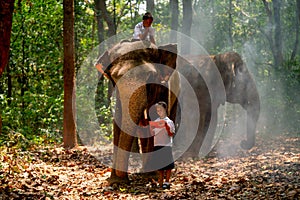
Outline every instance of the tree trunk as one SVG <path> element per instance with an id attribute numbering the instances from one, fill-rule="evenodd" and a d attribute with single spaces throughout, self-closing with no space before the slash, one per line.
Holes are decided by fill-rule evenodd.
<path id="1" fill-rule="evenodd" d="M 296 21 L 295 25 L 296 31 L 295 42 L 293 50 L 291 55 L 291 59 L 292 61 L 296 59 L 295 58 L 297 53 L 299 42 L 300 26 L 299 28 L 300 24 L 300 0 L 296 0 L 297 5 L 296 12 L 296 16 L 295 21 Z"/>
<path id="2" fill-rule="evenodd" d="M 282 40 L 281 21 L 281 17 L 280 13 L 281 5 L 281 0 L 273 0 L 274 19 L 275 28 L 274 31 L 274 43 L 275 51 L 273 57 L 274 55 L 274 64 L 277 68 L 281 66 L 283 61 L 282 48 Z"/>
<path id="3" fill-rule="evenodd" d="M 273 15 L 269 5 L 269 4 L 266 0 L 262 0 L 264 4 L 268 18 L 268 26 L 267 32 L 261 30 L 264 35 L 265 35 L 269 43 L 271 51 L 272 51 L 274 62 L 274 66 L 277 67 L 281 66 L 283 61 L 282 48 L 282 41 L 281 28 L 280 9 L 281 7 L 280 0 L 274 0 L 273 3 Z"/>
<path id="4" fill-rule="evenodd" d="M 2 118 L 0 113 L 0 136 L 2 133 Z"/>
<path id="5" fill-rule="evenodd" d="M 103 18 L 106 22 L 108 27 L 108 33 L 109 37 L 114 36 L 116 33 L 116 23 L 115 25 L 114 20 L 111 16 L 107 10 L 107 7 L 104 0 L 101 0 L 97 1 L 99 7 L 101 11 L 102 16 L 103 14 Z"/>
<path id="6" fill-rule="evenodd" d="M 233 50 L 233 45 L 232 30 L 233 24 L 232 11 L 233 3 L 232 5 L 232 0 L 229 0 L 229 11 L 228 15 L 229 19 L 228 34 L 229 44 L 231 50 Z"/>
<path id="7" fill-rule="evenodd" d="M 178 0 L 170 0 L 170 4 L 171 20 L 171 30 L 178 31 L 178 18 L 179 12 L 179 8 L 178 4 L 179 6 Z M 174 43 L 177 42 L 177 33 L 175 32 L 171 32 L 170 38 L 170 42 Z"/>
<path id="8" fill-rule="evenodd" d="M 103 18 L 103 14 L 101 10 L 100 3 L 101 0 L 95 0 L 95 13 L 97 22 L 98 38 L 99 43 L 103 42 L 104 40 L 104 31 Z"/>
<path id="9" fill-rule="evenodd" d="M 104 26 L 103 21 L 105 20 L 104 13 L 105 11 L 106 15 L 108 15 L 108 11 L 107 11 L 104 3 L 106 3 L 100 0 L 95 0 L 95 7 L 96 13 L 95 13 L 97 21 L 98 33 L 98 39 L 99 43 L 103 42 L 105 40 L 104 35 Z M 112 86 L 110 82 L 107 85 L 104 79 L 104 76 L 101 76 L 98 83 L 97 88 L 97 98 L 107 107 L 109 107 L 111 100 L 113 90 Z M 101 45 L 99 45 L 99 57 L 105 50 L 105 46 Z M 106 96 L 104 92 L 104 88 L 105 88 L 108 87 L 108 90 L 107 99 L 105 102 L 104 97 Z M 114 32 L 112 29 L 111 34 L 114 34 Z M 110 18 L 109 22 L 113 21 Z M 98 120 L 101 121 L 101 119 Z M 112 36 L 114 35 L 109 35 Z"/>
<path id="10" fill-rule="evenodd" d="M 111 16 L 107 9 L 107 7 L 104 0 L 96 0 L 95 3 L 96 9 L 99 14 L 99 18 L 97 13 L 97 19 L 99 35 L 99 42 L 105 41 L 104 40 L 104 32 L 103 21 L 105 20 L 107 24 L 108 28 L 108 37 L 112 37 L 112 36 L 116 35 L 116 31 L 117 29 L 115 21 Z M 113 89 L 111 83 L 108 83 L 108 89 L 107 102 L 110 103 L 111 95 L 112 97 Z M 103 77 L 100 81 L 102 82 L 102 86 L 104 86 L 105 82 L 104 83 Z M 100 52 L 103 52 L 103 49 L 99 49 Z M 113 43 L 117 41 L 112 41 Z"/>
<path id="11" fill-rule="evenodd" d="M 74 36 L 74 0 L 64 0 L 63 3 L 64 14 L 63 29 L 64 58 L 64 73 L 63 71 L 64 79 L 64 127 L 63 140 L 65 148 L 72 148 L 77 146 L 76 128 L 75 117 L 76 113 L 75 112 L 75 59 Z"/>
<path id="12" fill-rule="evenodd" d="M 10 42 L 12 23 L 12 18 L 14 7 L 14 0 L 6 0 L 0 2 L 0 76 L 1 76 L 8 62 L 9 58 L 9 52 Z"/>
<path id="13" fill-rule="evenodd" d="M 185 35 L 190 36 L 191 36 L 191 32 L 192 18 L 192 12 L 193 14 L 192 7 L 192 0 L 184 0 L 183 3 L 183 22 L 182 31 Z M 187 41 L 182 41 L 183 43 L 182 48 L 181 50 L 183 54 L 189 54 L 190 52 L 190 45 L 191 47 L 190 41 L 185 39 Z"/>
<path id="14" fill-rule="evenodd" d="M 154 11 L 155 3 L 154 5 L 154 0 L 146 0 L 146 6 L 147 12 L 149 12 L 153 13 Z"/>

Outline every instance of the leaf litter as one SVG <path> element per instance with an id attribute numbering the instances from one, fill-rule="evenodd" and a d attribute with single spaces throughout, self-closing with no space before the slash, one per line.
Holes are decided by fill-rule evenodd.
<path id="1" fill-rule="evenodd" d="M 149 179 L 137 173 L 129 174 L 130 184 L 124 185 L 109 185 L 107 181 L 111 172 L 110 168 L 100 159 L 95 157 L 84 147 L 77 149 L 68 150 L 58 147 L 38 148 L 34 150 L 23 152 L 2 151 L 0 155 L 1 162 L 0 169 L 0 199 L 77 199 L 81 200 L 88 199 L 204 199 L 300 199 L 300 137 L 285 135 L 281 135 L 268 139 L 258 136 L 257 143 L 253 149 L 246 151 L 239 149 L 232 155 L 220 155 L 216 149 L 203 159 L 193 159 L 177 160 L 171 179 L 171 189 L 161 190 L 151 187 Z M 112 152 L 103 152 L 103 158 Z"/>

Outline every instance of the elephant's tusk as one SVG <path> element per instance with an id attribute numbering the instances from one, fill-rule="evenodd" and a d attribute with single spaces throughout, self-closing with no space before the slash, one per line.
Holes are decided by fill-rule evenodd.
<path id="1" fill-rule="evenodd" d="M 233 76 L 237 75 L 235 73 L 235 64 L 233 63 L 232 62 L 231 69 L 232 72 L 230 72 L 234 75 Z"/>

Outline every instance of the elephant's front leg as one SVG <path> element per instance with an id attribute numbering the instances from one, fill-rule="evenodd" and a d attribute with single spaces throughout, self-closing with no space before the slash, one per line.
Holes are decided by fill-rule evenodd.
<path id="1" fill-rule="evenodd" d="M 118 144 L 118 149 L 115 162 L 116 171 L 116 175 L 121 178 L 126 178 L 128 169 L 128 162 L 131 149 L 134 137 L 136 137 L 136 131 L 139 120 L 142 118 L 144 109 L 146 108 L 147 100 L 146 87 L 145 83 L 137 82 L 139 81 L 124 80 L 118 85 L 118 89 L 120 93 L 120 97 L 122 108 L 122 118 L 120 126 L 121 128 Z"/>
<path id="2" fill-rule="evenodd" d="M 116 175 L 121 178 L 124 179 L 124 178 L 127 179 L 128 177 L 127 170 L 128 172 L 128 162 L 131 148 L 133 141 L 133 136 L 124 132 L 125 131 L 121 131 L 120 133 L 119 142 L 117 153 L 116 162 Z"/>

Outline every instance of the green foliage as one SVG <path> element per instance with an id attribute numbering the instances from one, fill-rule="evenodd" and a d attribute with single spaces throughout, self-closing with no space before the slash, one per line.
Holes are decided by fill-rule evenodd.
<path id="1" fill-rule="evenodd" d="M 0 108 L 3 126 L 0 145 L 4 145 L 6 141 L 14 140 L 11 135 L 17 132 L 21 149 L 33 143 L 40 144 L 61 142 L 62 137 L 63 105 L 63 39 L 62 35 L 63 23 L 63 0 L 29 0 L 27 1 L 16 1 L 13 19 L 9 68 L 0 78 Z M 194 0 L 193 5 L 193 37 L 197 41 L 212 54 L 232 50 L 243 53 L 248 60 L 253 60 L 251 71 L 256 75 L 257 84 L 262 92 L 262 107 L 269 111 L 269 121 L 273 124 L 285 124 L 287 129 L 298 130 L 300 107 L 298 93 L 300 78 L 300 62 L 299 57 L 292 61 L 288 59 L 294 46 L 296 33 L 295 2 L 283 0 L 281 9 L 283 49 L 286 55 L 284 66 L 276 71 L 272 68 L 273 58 L 269 42 L 264 34 L 270 29 L 266 9 L 261 1 L 256 0 L 242 1 L 232 0 L 233 9 L 229 10 L 229 1 L 220 1 Z M 75 0 L 75 31 L 76 63 L 77 75 L 88 55 L 99 43 L 97 33 L 97 26 L 93 1 Z M 142 20 L 143 11 L 140 6 L 146 1 L 118 1 L 106 0 L 107 9 L 112 18 L 115 17 L 118 33 L 123 31 L 132 33 L 134 25 Z M 87 109 L 96 110 L 97 123 L 106 138 L 110 139 L 112 130 L 112 112 L 113 102 L 109 107 L 110 102 L 108 98 L 108 82 L 99 82 L 96 91 L 91 91 L 92 103 L 82 105 Z M 154 21 L 154 26 L 159 33 L 170 29 L 170 23 L 171 14 L 168 1 L 160 0 L 155 2 Z M 179 4 L 179 31 L 181 26 L 182 14 L 182 3 Z M 82 124 L 78 121 L 80 129 L 88 129 L 90 124 Z M 233 43 L 230 47 L 229 26 L 231 28 Z M 270 8 L 272 10 L 272 1 L 268 1 Z M 108 29 L 106 22 L 103 28 Z M 80 114 L 84 117 L 84 109 Z M 114 1 L 116 6 L 114 15 Z M 299 55 L 299 46 L 296 55 Z M 104 37 L 107 39 L 107 32 Z"/>
<path id="2" fill-rule="evenodd" d="M 3 134 L 8 134 L 13 131 L 19 133 L 32 143 L 41 144 L 56 142 L 61 142 L 63 97 L 62 60 L 62 2 L 54 0 L 48 0 L 47 2 L 39 1 L 24 1 L 16 2 L 13 23 L 11 41 L 11 54 L 9 66 L 10 71 L 3 74 L 1 78 L 1 88 L 0 92 L 1 100 L 1 114 L 3 122 Z M 7 137 L 1 140 L 10 140 Z M 10 81 L 12 86 L 7 85 Z"/>
<path id="3" fill-rule="evenodd" d="M 286 61 L 283 67 L 274 71 L 269 77 L 265 77 L 263 81 L 262 79 L 259 86 L 261 90 L 262 111 L 266 122 L 265 123 L 269 131 L 276 133 L 288 132 L 299 133 L 300 131 L 299 122 L 300 124 L 300 99 L 299 95 L 300 81 L 300 75 L 299 71 L 300 67 L 300 61 Z"/>
<path id="4" fill-rule="evenodd" d="M 291 86 L 293 87 L 298 84 L 299 84 L 300 80 L 300 57 L 298 56 L 299 57 L 293 60 L 287 59 L 286 60 L 283 64 L 283 70 L 287 72 L 288 73 L 288 77 L 287 77 L 290 82 L 291 80 Z"/>
<path id="5" fill-rule="evenodd" d="M 62 96 L 54 97 L 50 97 L 46 95 L 40 94 L 36 94 L 28 92 L 25 92 L 24 96 L 20 100 L 21 102 L 14 100 L 9 106 L 7 102 L 8 99 L 2 97 L 2 103 L 1 107 L 3 124 L 3 130 L 4 136 L 12 131 L 18 132 L 32 142 L 36 144 L 42 144 L 56 142 L 61 142 L 62 111 L 63 103 Z"/>

